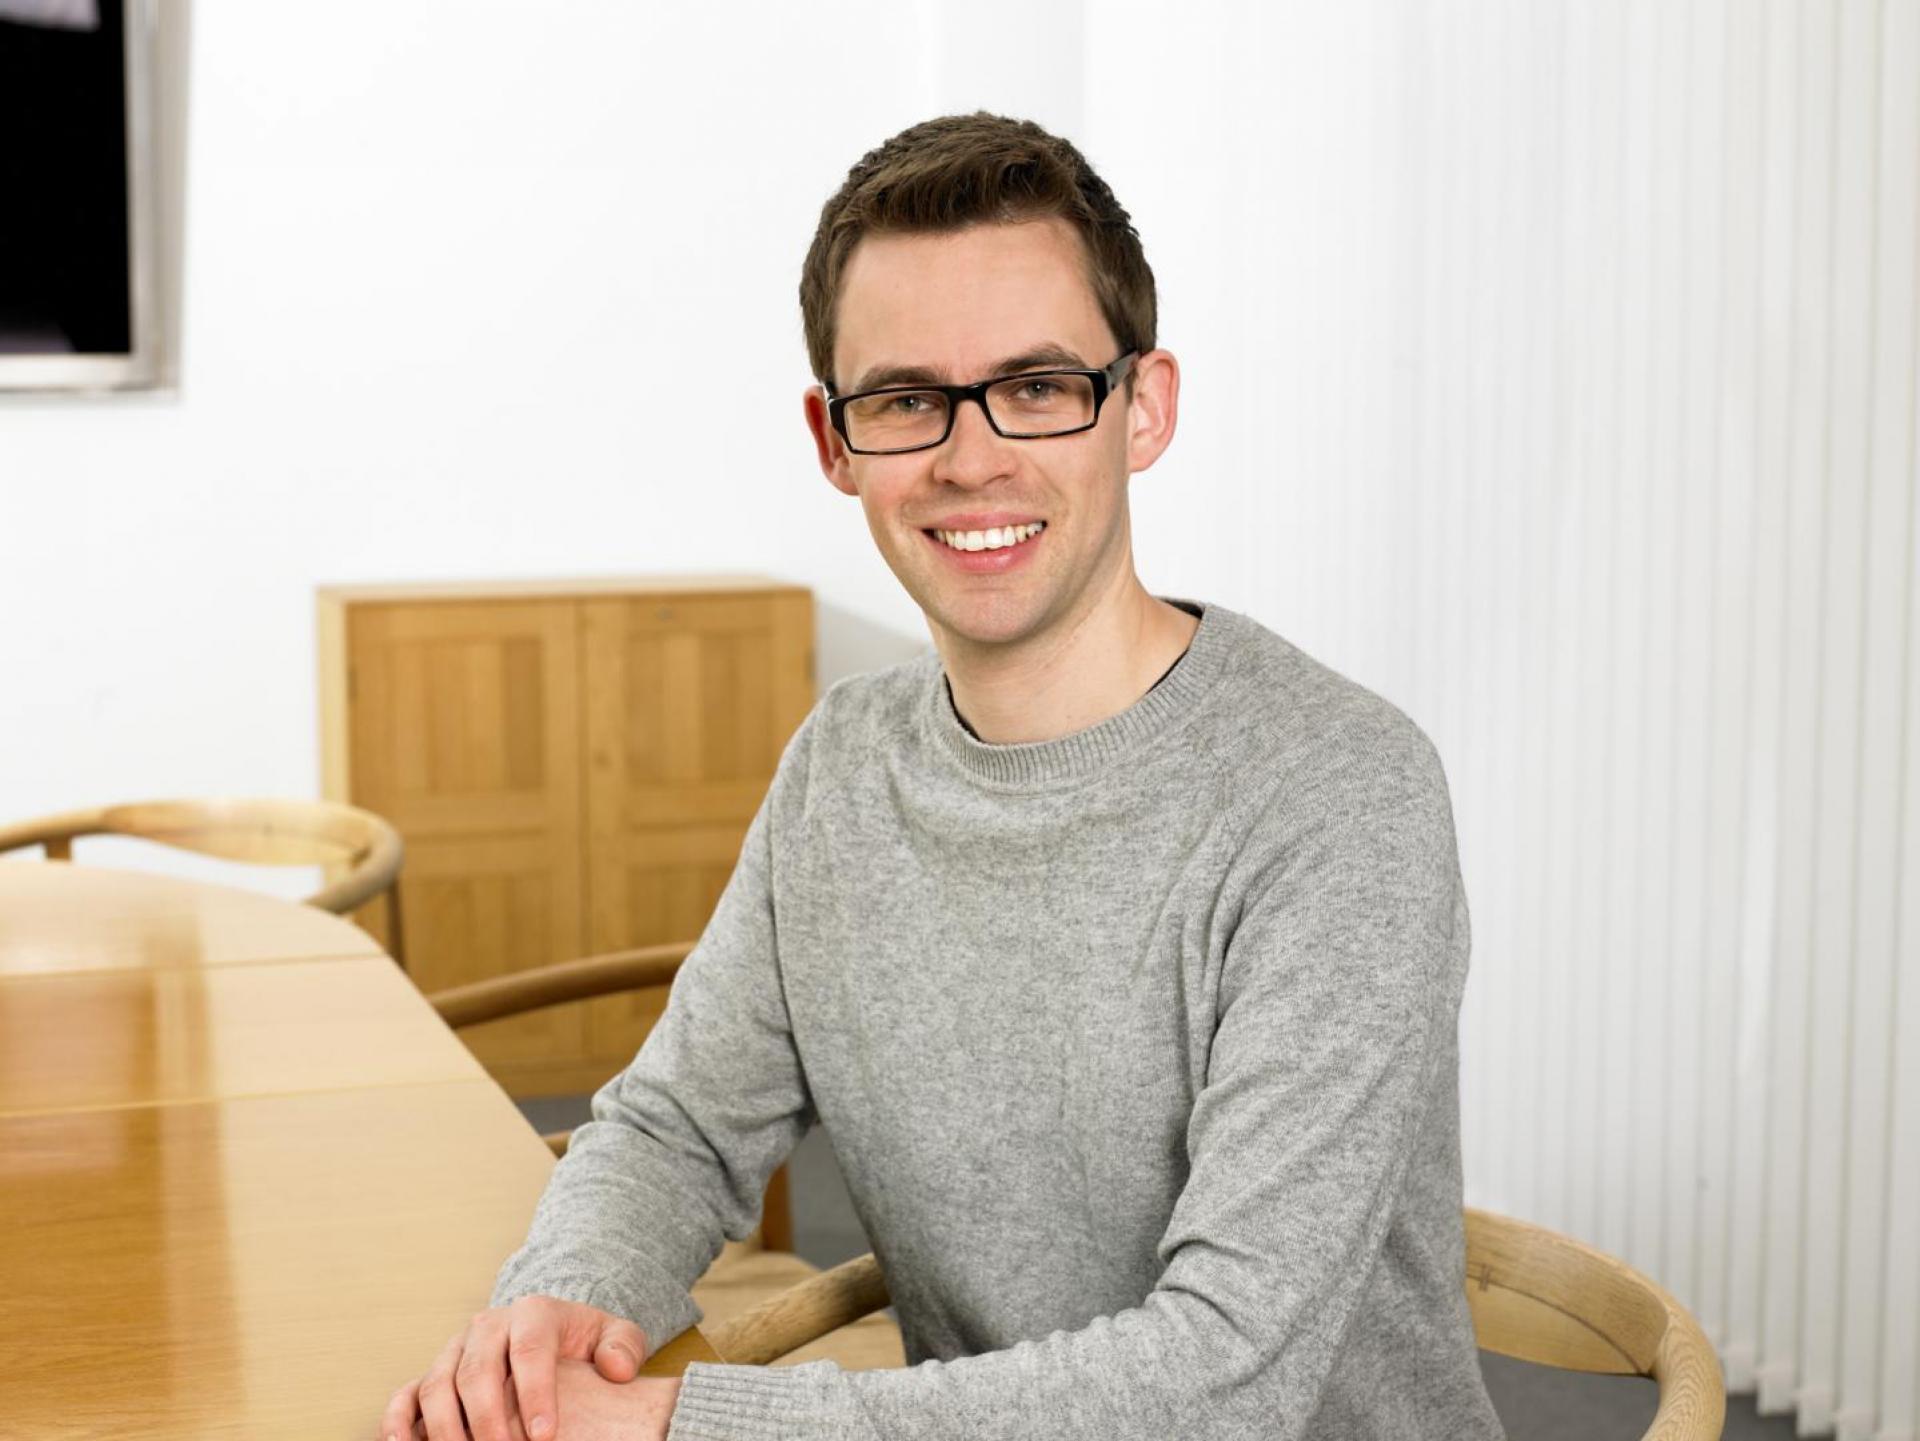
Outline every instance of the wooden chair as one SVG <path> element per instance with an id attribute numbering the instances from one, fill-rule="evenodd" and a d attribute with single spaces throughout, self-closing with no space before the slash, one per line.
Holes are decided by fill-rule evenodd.
<path id="1" fill-rule="evenodd" d="M 1666 1291 L 1627 1264 L 1543 1227 L 1469 1208 L 1465 1212 L 1467 1254 L 1466 1289 L 1480 1347 L 1531 1363 L 1586 1372 L 1643 1376 L 1657 1382 L 1658 1410 L 1642 1441 L 1718 1441 L 1726 1413 L 1724 1384 L 1717 1356 L 1692 1316 Z M 886 1285 L 875 1260 L 868 1254 L 810 1279 L 799 1287 L 703 1332 L 720 1356 L 734 1364 L 767 1364 L 810 1338 L 833 1330 L 887 1303 Z"/>
<path id="2" fill-rule="evenodd" d="M 1531 1363 L 1591 1373 L 1637 1375 L 1657 1382 L 1659 1407 L 1643 1441 L 1718 1441 L 1726 1415 L 1724 1381 L 1718 1357 L 1694 1318 L 1664 1288 L 1623 1262 L 1571 1238 L 1533 1224 L 1470 1208 L 1466 1209 L 1467 1291 L 1481 1348 Z"/>
<path id="3" fill-rule="evenodd" d="M 541 1008 L 670 982 L 693 944 L 677 943 L 606 954 L 558 963 L 437 992 L 427 998 L 448 1025 L 457 1029 Z M 822 1275 L 818 1269 L 792 1253 L 792 1221 L 787 1167 L 773 1173 L 763 1203 L 761 1227 L 747 1242 L 730 1242 L 692 1292 L 704 1315 L 702 1330 L 729 1325 L 738 1316 L 776 1302 Z M 840 1325 L 822 1327 L 782 1348 L 783 1365 L 830 1358 L 849 1370 L 903 1366 L 904 1351 L 897 1325 L 876 1313 L 888 1304 L 883 1288 L 877 1301 Z M 555 1132 L 543 1137 L 556 1156 L 564 1156 L 571 1133 Z"/>
<path id="4" fill-rule="evenodd" d="M 400 960 L 398 891 L 394 886 L 405 854 L 400 835 L 389 822 L 369 811 L 335 802 L 267 799 L 153 801 L 77 810 L 0 827 L 0 853 L 39 844 L 48 861 L 72 861 L 74 840 L 99 834 L 132 837 L 230 860 L 265 865 L 324 865 L 334 878 L 304 901 L 307 905 L 342 915 L 384 894 L 390 907 L 395 960 Z"/>

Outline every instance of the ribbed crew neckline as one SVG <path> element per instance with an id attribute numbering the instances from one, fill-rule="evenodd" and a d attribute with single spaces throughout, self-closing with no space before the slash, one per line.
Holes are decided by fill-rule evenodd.
<path id="1" fill-rule="evenodd" d="M 1228 650 L 1233 613 L 1216 604 L 1162 597 L 1200 611 L 1198 627 L 1185 653 L 1167 675 L 1128 708 L 1086 729 L 1047 741 L 1001 745 L 982 742 L 967 730 L 954 709 L 944 667 L 936 662 L 923 698 L 922 716 L 940 746 L 963 770 L 982 781 L 1029 786 L 1086 777 L 1166 732 L 1195 710 L 1220 675 Z"/>

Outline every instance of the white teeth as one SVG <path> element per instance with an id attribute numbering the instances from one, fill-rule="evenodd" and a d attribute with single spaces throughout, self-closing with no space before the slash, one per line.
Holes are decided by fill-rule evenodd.
<path id="1" fill-rule="evenodd" d="M 1044 521 L 1025 525 L 991 528 L 984 531 L 934 531 L 935 536 L 954 549 L 973 551 L 1005 548 L 1028 540 L 1045 528 Z"/>

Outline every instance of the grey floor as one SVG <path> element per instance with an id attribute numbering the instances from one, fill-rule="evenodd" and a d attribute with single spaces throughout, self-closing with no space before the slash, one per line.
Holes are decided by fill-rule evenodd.
<path id="1" fill-rule="evenodd" d="M 1653 1383 L 1632 1379 L 1595 1377 L 1551 1370 L 1482 1353 L 1482 1367 L 1491 1396 L 1512 1441 L 1615 1441 L 1642 1436 L 1656 1407 Z M 816 1130 L 797 1149 L 790 1165 L 796 1252 L 815 1264 L 828 1267 L 869 1249 L 825 1134 Z M 1790 1417 L 1759 1417 L 1750 1396 L 1730 1397 L 1724 1441 L 1791 1441 L 1795 1434 Z M 521 1102 L 522 1109 L 537 1128 L 547 1130 L 571 1126 L 587 1117 L 585 1097 Z"/>

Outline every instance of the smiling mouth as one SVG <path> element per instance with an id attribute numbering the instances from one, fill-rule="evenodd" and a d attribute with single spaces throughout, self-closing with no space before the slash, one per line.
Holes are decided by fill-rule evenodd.
<path id="1" fill-rule="evenodd" d="M 971 531 L 929 530 L 924 532 L 951 548 L 962 551 L 998 550 L 1024 543 L 1045 530 L 1045 521 L 1028 524 Z"/>

